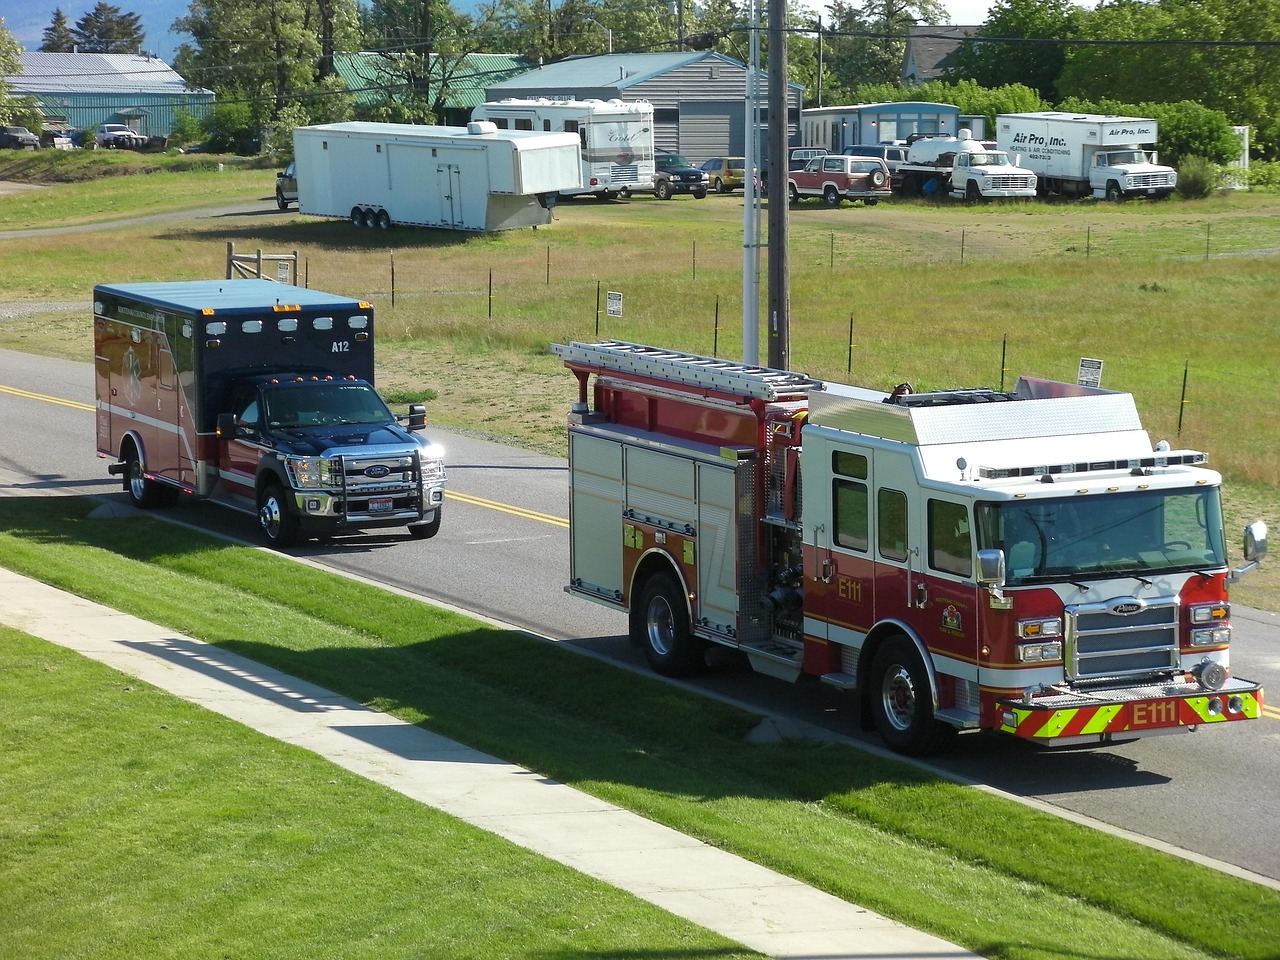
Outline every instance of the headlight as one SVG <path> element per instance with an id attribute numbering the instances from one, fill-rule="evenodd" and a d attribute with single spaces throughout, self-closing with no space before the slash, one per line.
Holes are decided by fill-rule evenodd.
<path id="1" fill-rule="evenodd" d="M 1025 620 L 1019 621 L 1017 625 L 1018 636 L 1023 639 L 1033 639 L 1057 637 L 1062 637 L 1062 620 L 1058 618 L 1044 618 L 1046 619 Z"/>
<path id="2" fill-rule="evenodd" d="M 1056 662 L 1062 660 L 1062 641 L 1048 641 L 1035 643 L 1019 644 L 1016 648 L 1016 655 L 1019 662 L 1027 663 L 1032 662 Z"/>
<path id="3" fill-rule="evenodd" d="M 322 458 L 293 457 L 286 460 L 286 465 L 290 473 L 294 486 L 302 489 L 338 486 L 341 482 L 340 477 L 341 468 L 338 461 Z"/>
<path id="4" fill-rule="evenodd" d="M 1231 635 L 1231 627 L 1227 625 L 1220 625 L 1214 627 L 1190 630 L 1190 642 L 1192 647 L 1200 647 L 1221 646 L 1229 644 Z"/>
<path id="5" fill-rule="evenodd" d="M 1190 621 L 1194 624 L 1210 623 L 1228 620 L 1230 616 L 1230 607 L 1228 603 L 1216 603 L 1194 605 L 1189 607 Z"/>

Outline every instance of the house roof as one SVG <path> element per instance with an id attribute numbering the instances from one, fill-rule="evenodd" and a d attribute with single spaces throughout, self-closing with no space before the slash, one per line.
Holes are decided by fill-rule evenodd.
<path id="1" fill-rule="evenodd" d="M 23 73 L 6 77 L 6 82 L 15 94 L 98 94 L 211 95 L 212 91 L 190 88 L 182 77 L 167 64 L 152 57 L 130 54 L 106 54 L 25 52 L 19 55 Z"/>
<path id="2" fill-rule="evenodd" d="M 949 59 L 963 41 L 980 29 L 980 25 L 914 25 L 910 28 L 904 61 L 903 78 L 908 83 L 920 84 L 930 80 L 939 79 L 952 65 Z"/>
<path id="3" fill-rule="evenodd" d="M 485 101 L 485 89 L 496 81 L 527 72 L 531 65 L 528 59 L 517 54 L 467 54 L 462 60 L 431 55 L 430 71 L 433 84 L 439 84 L 442 71 L 447 71 L 445 104 L 450 108 L 469 109 Z M 402 93 L 408 81 L 394 58 L 374 53 L 342 53 L 334 55 L 334 66 L 359 104 L 369 104 Z"/>
<path id="4" fill-rule="evenodd" d="M 616 88 L 621 90 L 677 68 L 706 60 L 719 60 L 737 67 L 743 67 L 741 63 L 714 51 L 693 52 L 629 53 L 574 57 L 533 68 L 522 74 L 503 81 L 488 84 L 488 89 L 496 94 L 506 87 L 526 88 L 535 76 L 538 84 L 550 88 Z"/>

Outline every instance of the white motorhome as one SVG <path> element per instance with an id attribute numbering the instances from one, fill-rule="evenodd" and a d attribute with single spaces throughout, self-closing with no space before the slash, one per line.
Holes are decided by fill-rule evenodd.
<path id="1" fill-rule="evenodd" d="M 384 228 L 397 224 L 477 231 L 490 231 L 550 224 L 556 196 L 581 186 L 577 137 L 570 134 L 498 130 L 492 123 L 473 122 L 465 128 L 365 122 L 349 122 L 295 128 L 294 142 L 299 212 L 311 215 L 348 218 L 355 225 Z"/>
<path id="2" fill-rule="evenodd" d="M 1019 160 L 1022 166 L 1038 174 L 1043 191 L 1071 196 L 1089 195 L 1114 201 L 1129 197 L 1167 198 L 1176 189 L 1177 171 L 1157 163 L 1156 152 L 1145 149 L 1157 142 L 1157 122 L 1152 119 L 1045 111 L 997 116 L 997 146 Z"/>
<path id="3" fill-rule="evenodd" d="M 655 172 L 654 157 L 653 106 L 644 101 L 539 98 L 535 99 L 507 99 L 482 104 L 473 111 L 472 119 L 492 121 L 500 130 L 517 130 L 572 133 L 579 138 L 582 171 L 580 188 L 560 191 L 565 196 L 590 194 L 605 200 L 628 195 L 632 190 L 651 189 Z"/>

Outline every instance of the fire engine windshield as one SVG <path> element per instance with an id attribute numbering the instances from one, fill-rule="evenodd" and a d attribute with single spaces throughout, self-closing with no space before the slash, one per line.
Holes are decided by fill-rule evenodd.
<path id="1" fill-rule="evenodd" d="M 265 392 L 266 420 L 270 427 L 284 429 L 336 424 L 385 424 L 394 422 L 394 416 L 376 392 L 368 384 L 348 383 L 311 383 L 296 385 L 286 385 Z"/>
<path id="2" fill-rule="evenodd" d="M 1008 585 L 1067 580 L 1086 580 L 1128 575 L 1144 577 L 1154 573 L 1222 568 L 1227 563 L 1218 488 L 1187 491 L 1146 491 L 1074 498 L 977 504 L 978 547 L 1004 550 Z"/>

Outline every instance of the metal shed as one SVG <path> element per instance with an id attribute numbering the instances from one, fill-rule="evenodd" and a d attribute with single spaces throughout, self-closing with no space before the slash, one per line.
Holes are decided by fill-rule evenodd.
<path id="1" fill-rule="evenodd" d="M 717 155 L 743 155 L 748 125 L 745 106 L 747 65 L 713 51 L 674 53 L 629 53 L 573 58 L 544 65 L 486 88 L 486 99 L 561 97 L 634 100 L 650 101 L 654 108 L 654 141 L 656 150 L 681 153 L 696 164 Z M 803 85 L 788 84 L 788 140 L 793 142 L 798 132 Z M 758 151 L 767 149 L 768 108 L 761 110 Z M 762 75 L 760 85 L 762 97 L 767 83 Z"/>
<path id="2" fill-rule="evenodd" d="M 163 137 L 171 134 L 176 112 L 182 110 L 202 119 L 213 106 L 215 95 L 210 90 L 189 88 L 183 78 L 164 62 L 145 55 L 24 52 L 20 57 L 23 73 L 4 78 L 14 95 L 32 95 L 42 104 L 56 104 L 58 113 L 71 130 L 89 130 L 104 122 L 125 123 L 145 137 Z"/>
<path id="3" fill-rule="evenodd" d="M 800 145 L 805 146 L 823 147 L 838 153 L 850 145 L 889 143 L 906 140 L 912 133 L 954 135 L 959 125 L 959 109 L 956 105 L 919 101 L 906 101 L 808 108 L 802 111 Z"/>

